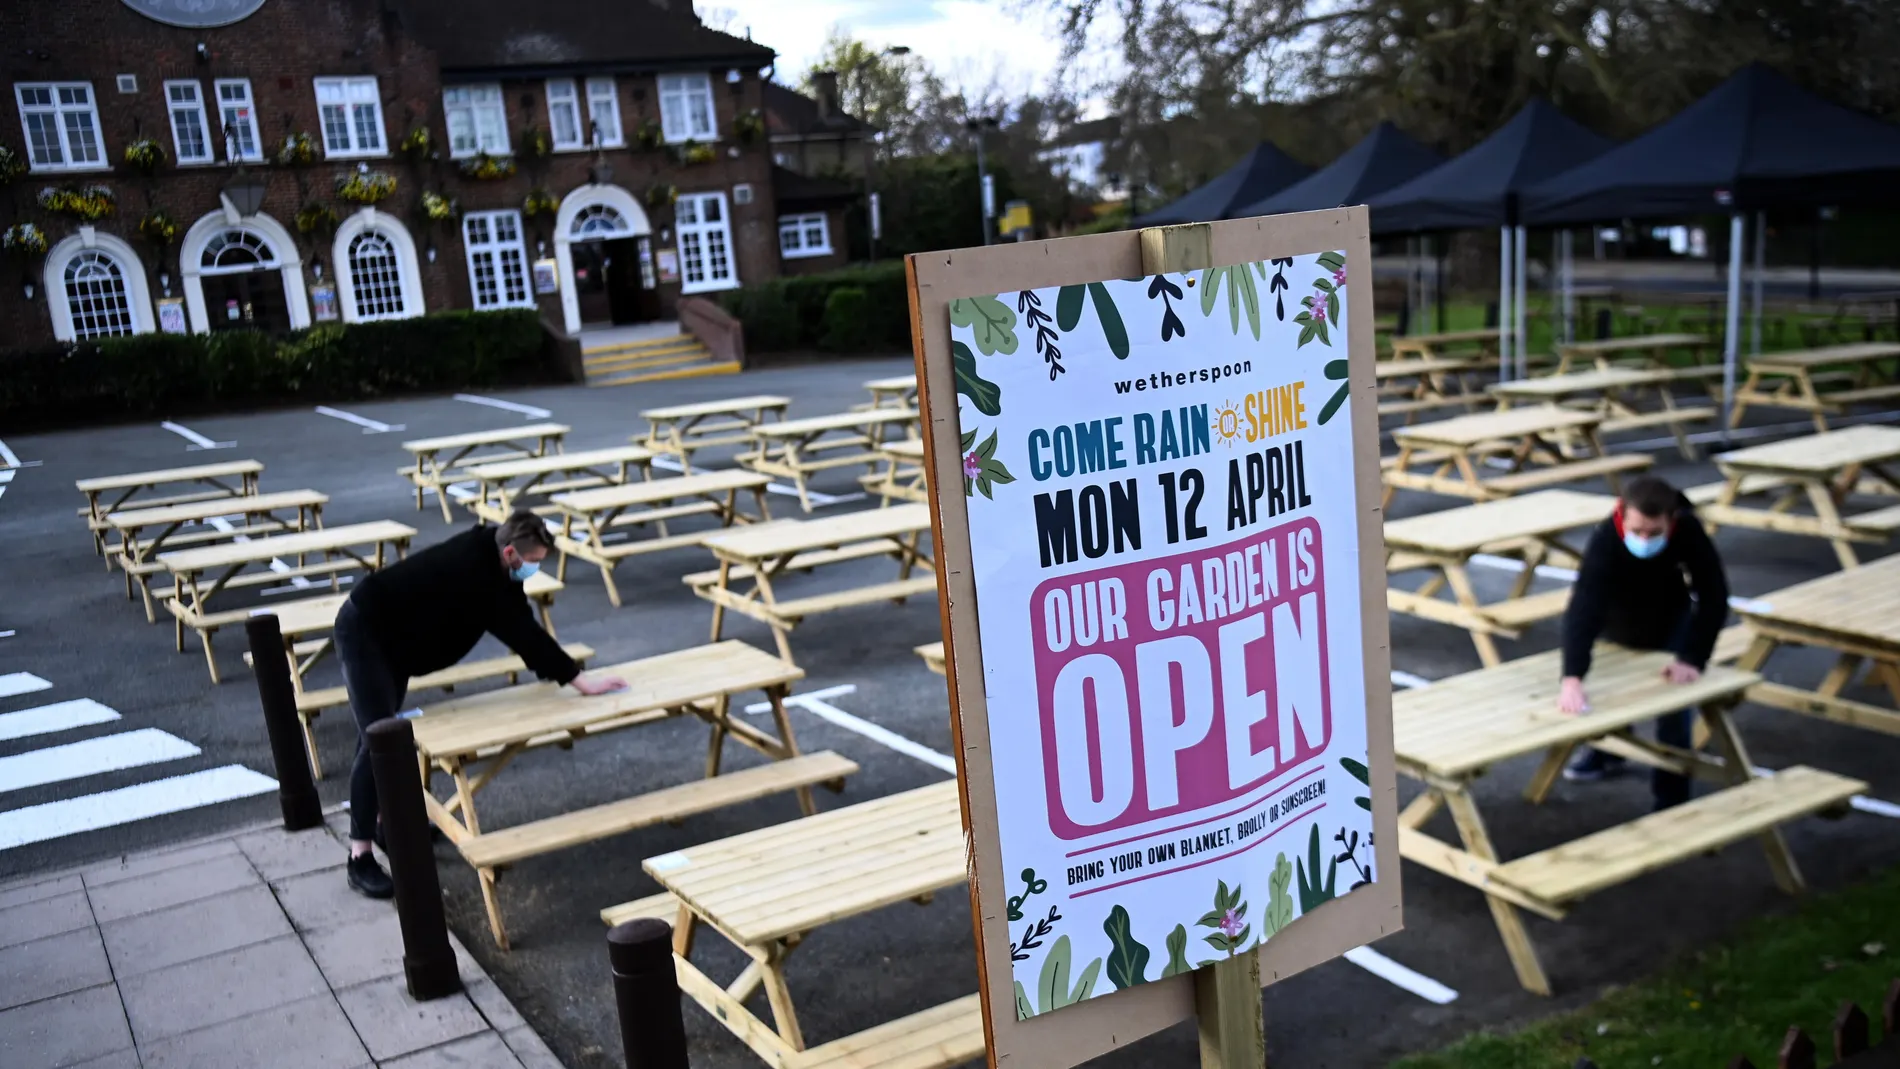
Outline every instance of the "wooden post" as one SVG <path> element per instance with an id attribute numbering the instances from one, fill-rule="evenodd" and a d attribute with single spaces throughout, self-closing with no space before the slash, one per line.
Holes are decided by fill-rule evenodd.
<path id="1" fill-rule="evenodd" d="M 1202 1069 L 1265 1069 L 1264 1015 L 1258 951 L 1252 951 L 1222 960 L 1194 973 L 1196 1013 L 1199 1021 L 1199 1041 Z M 1214 266 L 1211 247 L 1211 227 L 1205 223 L 1142 229 L 1139 233 L 1143 273 L 1147 275 L 1200 271 Z"/>
<path id="2" fill-rule="evenodd" d="M 323 825 L 320 799 L 314 785 L 309 755 L 305 751 L 301 724 L 296 708 L 291 666 L 276 615 L 268 614 L 249 617 L 245 627 L 277 779 L 284 829 L 290 832 Z"/>

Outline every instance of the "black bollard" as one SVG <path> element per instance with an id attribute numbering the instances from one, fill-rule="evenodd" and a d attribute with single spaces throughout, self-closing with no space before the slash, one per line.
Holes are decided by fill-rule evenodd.
<path id="1" fill-rule="evenodd" d="M 1484 325 L 1486 329 L 1496 329 L 1500 327 L 1499 306 L 1498 301 L 1487 301 L 1485 308 L 1485 314 Z"/>
<path id="2" fill-rule="evenodd" d="M 367 731 L 367 746 L 375 780 L 380 819 L 395 892 L 395 900 L 404 946 L 404 967 L 409 994 L 418 1000 L 442 998 L 462 991 L 457 965 L 448 938 L 429 825 L 424 806 L 412 725 L 406 720 L 393 717 L 376 722 Z"/>
<path id="3" fill-rule="evenodd" d="M 609 931 L 608 940 L 615 996 L 627 1069 L 688 1069 L 689 1064 L 679 990 L 673 957 L 671 925 L 658 919 L 645 918 L 624 922 Z"/>
<path id="4" fill-rule="evenodd" d="M 1596 337 L 1600 340 L 1607 340 L 1613 336 L 1613 322 L 1611 308 L 1598 308 L 1596 315 Z"/>
<path id="5" fill-rule="evenodd" d="M 323 824 L 320 800 L 314 784 L 297 712 L 290 665 L 276 615 L 250 616 L 245 628 L 274 762 L 285 831 L 298 831 Z"/>

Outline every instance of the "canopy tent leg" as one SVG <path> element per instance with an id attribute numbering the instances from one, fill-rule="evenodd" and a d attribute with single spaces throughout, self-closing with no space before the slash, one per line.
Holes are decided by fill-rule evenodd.
<path id="1" fill-rule="evenodd" d="M 1526 301 L 1527 283 L 1527 229 L 1520 224 L 1515 231 L 1515 259 L 1514 278 L 1516 289 L 1513 328 L 1515 332 L 1514 351 L 1517 379 L 1528 378 L 1527 357 Z"/>
<path id="2" fill-rule="evenodd" d="M 1561 232 L 1561 257 L 1563 340 L 1566 344 L 1574 342 L 1575 336 L 1574 265 L 1573 252 L 1573 230 L 1566 229 Z"/>
<path id="3" fill-rule="evenodd" d="M 1511 310 L 1513 306 L 1512 269 L 1513 265 L 1512 244 L 1513 227 L 1504 226 L 1500 228 L 1500 287 L 1498 307 L 1499 353 L 1499 381 L 1508 381 L 1512 376 L 1512 344 L 1514 336 L 1511 326 Z"/>
<path id="4" fill-rule="evenodd" d="M 1731 213 L 1723 375 L 1723 425 L 1725 441 L 1728 435 L 1729 419 L 1733 409 L 1739 339 L 1741 304 L 1741 280 L 1745 234 L 1744 216 L 1739 212 Z"/>
<path id="5" fill-rule="evenodd" d="M 1752 295 L 1752 308 L 1750 352 L 1753 357 L 1761 354 L 1764 291 L 1765 249 L 1767 228 L 1765 211 L 1757 211 L 1755 219 L 1754 261 L 1751 275 Z"/>
<path id="6" fill-rule="evenodd" d="M 1435 264 L 1435 271 L 1433 288 L 1436 307 L 1436 331 L 1442 333 L 1447 330 L 1447 316 L 1446 293 L 1444 283 L 1444 272 L 1446 251 L 1444 245 L 1434 236 L 1432 241 Z"/>

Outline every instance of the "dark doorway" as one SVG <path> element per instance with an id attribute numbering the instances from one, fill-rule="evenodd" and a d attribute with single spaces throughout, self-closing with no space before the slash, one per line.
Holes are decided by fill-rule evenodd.
<path id="1" fill-rule="evenodd" d="M 609 323 L 621 325 L 652 321 L 660 316 L 659 295 L 648 236 L 601 241 L 577 242 L 571 246 L 578 309 L 582 323 Z"/>
<path id="2" fill-rule="evenodd" d="M 275 268 L 243 273 L 202 276 L 206 313 L 211 331 L 250 329 L 274 333 L 288 332 L 291 327 L 280 271 Z"/>
<path id="3" fill-rule="evenodd" d="M 608 259 L 605 249 L 606 243 L 598 241 L 575 242 L 570 247 L 574 271 L 574 285 L 580 322 L 599 324 L 613 321 L 612 309 L 607 290 Z"/>

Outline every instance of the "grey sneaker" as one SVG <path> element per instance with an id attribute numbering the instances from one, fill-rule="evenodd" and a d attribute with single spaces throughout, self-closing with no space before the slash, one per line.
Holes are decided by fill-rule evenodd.
<path id="1" fill-rule="evenodd" d="M 1596 782 L 1614 778 L 1624 774 L 1626 762 L 1624 758 L 1593 748 L 1587 748 L 1564 769 L 1563 777 L 1566 781 L 1579 782 Z"/>

